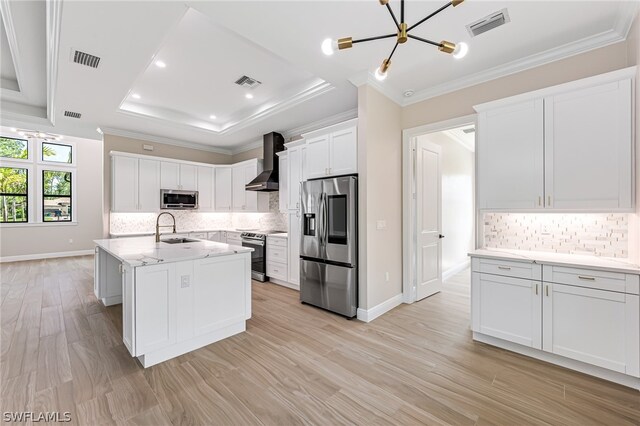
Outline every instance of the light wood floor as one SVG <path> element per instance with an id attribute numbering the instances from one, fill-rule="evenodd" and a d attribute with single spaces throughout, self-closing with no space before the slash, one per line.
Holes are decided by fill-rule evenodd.
<path id="1" fill-rule="evenodd" d="M 105 308 L 92 296 L 92 257 L 72 258 L 14 263 L 1 265 L 1 411 L 70 412 L 75 424 L 213 424 L 217 425 L 362 424 L 467 424 L 606 424 L 611 425 L 640 424 L 640 392 L 471 341 L 469 326 L 469 298 L 468 271 L 460 274 L 447 283 L 445 292 L 413 305 L 403 305 L 370 324 L 348 320 L 299 303 L 296 292 L 271 284 L 253 283 L 253 315 L 246 332 L 146 370 L 134 361 L 123 346 L 120 334 L 120 306 Z"/>

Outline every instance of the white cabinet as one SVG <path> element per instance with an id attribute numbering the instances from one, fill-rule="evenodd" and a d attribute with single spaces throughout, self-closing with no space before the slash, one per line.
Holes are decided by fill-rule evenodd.
<path id="1" fill-rule="evenodd" d="M 156 160 L 144 159 L 125 156 L 112 156 L 112 166 L 111 211 L 116 212 L 154 212 L 160 209 L 160 162 Z"/>
<path id="2" fill-rule="evenodd" d="M 135 317 L 135 301 L 134 268 L 122 263 L 122 312 L 123 334 L 123 342 L 130 353 L 134 356 L 138 354 L 135 345 L 136 340 Z"/>
<path id="3" fill-rule="evenodd" d="M 300 281 L 300 243 L 301 239 L 300 216 L 300 212 L 290 212 L 288 220 L 288 263 L 288 282 L 299 287 Z"/>
<path id="4" fill-rule="evenodd" d="M 634 206 L 632 115 L 632 76 L 636 73 L 632 68 L 606 74 L 474 107 L 478 112 L 477 147 L 478 209 L 585 211 L 630 211 Z"/>
<path id="5" fill-rule="evenodd" d="M 223 231 L 213 231 L 207 233 L 207 237 L 206 238 L 211 241 L 219 242 L 223 242 L 226 243 L 226 236 L 224 236 L 224 241 L 223 238 Z"/>
<path id="6" fill-rule="evenodd" d="M 215 208 L 216 211 L 231 211 L 232 197 L 232 169 L 230 166 L 226 167 L 219 166 L 215 168 L 214 188 Z"/>
<path id="7" fill-rule="evenodd" d="M 191 190 L 197 190 L 197 166 L 192 164 L 163 161 L 161 163 L 161 185 L 162 189 Z"/>
<path id="8" fill-rule="evenodd" d="M 288 285 L 288 241 L 287 237 L 275 236 L 267 236 L 266 265 L 266 272 L 268 277 L 274 282 L 278 284 L 289 286 L 296 288 L 299 288 L 294 285 Z"/>
<path id="9" fill-rule="evenodd" d="M 230 245 L 241 246 L 242 246 L 241 233 L 242 232 L 230 231 L 226 231 L 226 240 L 225 242 Z"/>
<path id="10" fill-rule="evenodd" d="M 268 193 L 256 191 L 249 191 L 245 190 L 245 186 L 254 179 L 262 172 L 261 162 L 256 159 L 232 165 L 232 210 L 239 212 L 264 212 L 269 211 L 269 197 Z"/>
<path id="11" fill-rule="evenodd" d="M 304 135 L 307 142 L 306 146 L 308 158 L 313 160 L 308 162 L 306 178 L 310 179 L 322 177 L 357 173 L 357 127 L 350 122 L 348 126 L 340 125 L 323 134 L 317 134 L 320 132 L 314 132 L 308 135 Z"/>
<path id="12" fill-rule="evenodd" d="M 472 329 L 477 332 L 537 349 L 542 349 L 541 294 L 541 281 L 478 272 L 481 268 L 479 259 L 472 259 Z M 534 274 L 540 277 L 540 265 L 523 264 L 523 268 L 535 268 Z M 509 268 L 512 266 L 503 266 Z"/>
<path id="13" fill-rule="evenodd" d="M 547 195 L 547 206 L 558 209 L 628 209 L 632 207 L 632 79 L 625 79 L 556 95 L 545 98 L 545 188 Z"/>
<path id="14" fill-rule="evenodd" d="M 287 146 L 288 166 L 288 180 L 287 203 L 288 210 L 298 210 L 300 207 L 300 185 L 303 180 L 302 169 L 303 171 L 303 153 L 302 151 L 303 145 L 297 145 Z"/>
<path id="15" fill-rule="evenodd" d="M 214 188 L 215 170 L 213 167 L 201 166 L 197 166 L 197 177 L 198 197 L 199 211 L 215 211 L 215 206 Z"/>
<path id="16" fill-rule="evenodd" d="M 512 209 L 534 209 L 543 208 L 544 186 L 544 170 L 543 166 L 544 156 L 543 125 L 544 111 L 542 98 L 484 112 L 478 114 L 478 200 L 479 208 Z"/>
<path id="17" fill-rule="evenodd" d="M 279 211 L 282 213 L 287 213 L 288 209 L 289 185 L 289 179 L 288 172 L 289 174 L 288 157 L 288 152 L 284 151 L 277 154 L 279 158 Z"/>

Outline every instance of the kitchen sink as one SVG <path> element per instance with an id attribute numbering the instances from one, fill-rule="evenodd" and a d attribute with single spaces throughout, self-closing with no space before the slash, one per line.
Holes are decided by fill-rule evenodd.
<path id="1" fill-rule="evenodd" d="M 169 244 L 179 244 L 195 242 L 199 242 L 199 240 L 192 239 L 186 238 L 171 238 L 167 239 L 164 239 L 160 241 Z"/>

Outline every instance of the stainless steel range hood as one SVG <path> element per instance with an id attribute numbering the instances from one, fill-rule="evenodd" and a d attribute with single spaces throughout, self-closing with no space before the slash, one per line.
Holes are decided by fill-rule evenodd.
<path id="1" fill-rule="evenodd" d="M 263 171 L 253 180 L 245 186 L 245 190 L 270 192 L 279 190 L 279 160 L 276 154 L 284 149 L 284 139 L 282 135 L 274 132 L 263 135 Z"/>

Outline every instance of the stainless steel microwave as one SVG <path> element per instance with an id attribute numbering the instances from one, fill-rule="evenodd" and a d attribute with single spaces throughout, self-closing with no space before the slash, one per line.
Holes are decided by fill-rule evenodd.
<path id="1" fill-rule="evenodd" d="M 161 209 L 198 209 L 198 191 L 173 190 L 167 189 L 161 189 Z"/>

